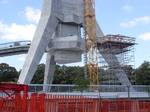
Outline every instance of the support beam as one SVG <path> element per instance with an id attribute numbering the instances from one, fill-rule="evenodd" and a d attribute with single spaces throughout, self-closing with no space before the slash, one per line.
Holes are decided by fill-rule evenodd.
<path id="1" fill-rule="evenodd" d="M 40 20 L 37 28 L 30 48 L 27 56 L 22 70 L 19 78 L 18 83 L 23 84 L 29 84 L 31 81 L 39 63 L 47 47 L 50 40 L 51 39 L 54 32 L 57 26 L 58 22 L 58 21 L 57 17 L 53 15 L 57 15 L 57 9 L 56 11 L 59 2 L 58 1 L 60 0 L 44 0 L 44 6 L 42 12 L 41 18 Z"/>
<path id="2" fill-rule="evenodd" d="M 130 86 L 130 91 L 134 91 L 134 88 L 133 88 L 131 83 L 128 78 L 126 73 L 125 72 L 121 67 L 117 58 L 114 54 L 108 54 L 109 51 L 107 52 L 102 51 L 100 47 L 99 50 L 100 54 L 104 57 L 105 61 L 109 64 L 107 65 L 114 67 L 112 66 L 116 66 L 119 68 L 115 71 L 115 75 L 121 84 L 124 85 Z M 97 26 L 97 38 L 105 37 L 104 36 L 104 35 L 101 29 L 100 30 L 100 26 L 97 24 L 96 28 Z"/>
<path id="3" fill-rule="evenodd" d="M 52 84 L 55 70 L 56 68 L 56 63 L 54 59 L 54 55 L 50 52 L 47 53 L 46 61 L 45 70 L 44 79 L 44 83 L 45 85 L 50 84 Z M 48 91 L 52 88 L 46 87 L 42 88 L 45 90 L 43 91 Z"/>

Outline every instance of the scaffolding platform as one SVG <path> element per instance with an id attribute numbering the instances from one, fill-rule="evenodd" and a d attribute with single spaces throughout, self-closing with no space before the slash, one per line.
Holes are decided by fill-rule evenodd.
<path id="1" fill-rule="evenodd" d="M 135 42 L 135 38 L 133 37 L 126 36 L 118 34 L 117 35 L 113 35 L 109 34 L 110 35 L 105 35 L 107 36 L 97 38 L 97 45 L 101 54 L 100 54 L 99 58 L 100 68 L 100 74 L 101 80 L 100 78 L 101 84 L 119 84 L 118 78 L 116 76 L 117 73 L 123 74 L 126 73 L 129 79 L 131 79 L 130 76 L 129 70 L 133 68 L 131 67 L 134 67 L 134 45 L 136 44 Z M 136 81 L 132 81 L 135 79 L 132 79 L 131 83 Z M 104 55 L 105 57 L 107 60 L 104 59 Z M 108 82 L 110 83 L 105 83 Z"/>
<path id="2" fill-rule="evenodd" d="M 112 53 L 118 54 L 123 53 L 129 51 L 129 49 L 127 48 L 134 46 L 135 44 L 135 38 L 131 37 L 125 36 L 119 34 L 117 35 L 107 35 L 103 37 L 99 38 L 97 38 L 97 46 L 101 49 L 105 50 L 105 51 L 109 49 L 109 51 L 110 49 Z"/>

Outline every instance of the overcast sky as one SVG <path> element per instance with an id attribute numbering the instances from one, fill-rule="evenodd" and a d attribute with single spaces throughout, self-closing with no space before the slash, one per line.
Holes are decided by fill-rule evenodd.
<path id="1" fill-rule="evenodd" d="M 150 12 L 149 14 L 150 10 L 149 4 L 150 6 L 150 0 L 96 0 L 96 14 L 98 22 L 100 26 L 104 33 L 105 34 L 121 34 L 133 37 L 137 38 L 136 39 L 136 43 L 138 43 L 135 48 L 135 66 L 137 67 L 145 60 L 150 61 L 150 50 L 149 52 L 150 46 Z M 42 5 L 42 0 L 0 0 L 0 43 L 2 43 L 20 40 L 32 40 L 34 33 L 40 17 Z M 16 67 L 17 69 L 21 69 L 24 62 L 25 58 L 26 55 L 21 55 L 17 56 L 13 56 L 2 58 L 0 58 L 0 63 L 4 62 Z"/>

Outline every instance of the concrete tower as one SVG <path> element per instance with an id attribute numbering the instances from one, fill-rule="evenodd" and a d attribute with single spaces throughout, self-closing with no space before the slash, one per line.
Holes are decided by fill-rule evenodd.
<path id="1" fill-rule="evenodd" d="M 46 65 L 45 72 L 44 80 L 44 84 L 51 84 L 52 82 L 56 63 L 63 64 L 77 62 L 81 61 L 81 55 L 83 51 L 84 42 L 82 38 L 81 37 L 81 29 L 83 25 L 83 14 L 84 16 L 83 7 L 83 0 L 44 0 L 44 2 L 41 17 L 38 25 L 30 48 L 23 67 L 21 74 L 19 78 L 18 83 L 23 84 L 29 84 L 31 81 L 38 65 L 45 51 L 47 51 Z M 131 85 L 124 71 L 123 70 L 119 72 L 116 72 L 116 75 L 120 82 L 124 85 Z M 100 28 L 98 24 L 97 25 L 97 38 L 105 37 L 104 36 L 104 35 Z M 109 57 L 105 55 L 106 54 L 100 51 L 100 52 L 108 64 L 112 64 L 108 62 L 110 57 Z M 114 64 L 118 64 L 119 66 L 119 63 L 115 55 L 111 54 L 111 58 L 113 58 L 114 62 Z"/>

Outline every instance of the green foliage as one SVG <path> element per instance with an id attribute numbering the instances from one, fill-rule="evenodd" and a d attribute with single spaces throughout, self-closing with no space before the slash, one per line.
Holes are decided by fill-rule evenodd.
<path id="1" fill-rule="evenodd" d="M 89 84 L 89 81 L 84 79 L 84 68 L 82 67 L 77 66 L 75 67 L 62 66 L 56 65 L 56 71 L 55 71 L 53 84 L 74 84 L 78 85 L 77 88 L 77 89 L 81 91 L 87 88 Z M 128 76 L 131 81 L 133 80 L 134 75 L 136 75 L 136 84 L 145 85 L 150 85 L 150 62 L 146 62 L 146 60 L 141 66 L 134 70 L 132 67 L 128 66 L 125 67 L 125 68 L 128 72 L 129 76 Z M 16 67 L 9 66 L 9 65 L 5 63 L 1 63 L 0 66 L 0 82 L 16 82 L 21 71 L 17 72 L 18 71 L 14 68 Z M 45 64 L 39 64 L 37 68 L 37 70 L 32 80 L 32 83 L 37 84 L 42 84 L 44 79 Z M 103 76 L 106 76 L 104 75 L 106 71 L 102 70 L 100 70 L 101 72 L 101 76 L 100 77 L 106 78 L 105 80 L 108 78 Z"/>
<path id="2" fill-rule="evenodd" d="M 133 67 L 129 65 L 127 65 L 123 67 L 124 71 L 125 71 L 129 79 L 132 84 L 135 84 L 136 79 L 135 81 L 136 76 L 134 72 L 136 70 L 134 69 L 133 68 Z"/>
<path id="3" fill-rule="evenodd" d="M 33 78 L 31 82 L 33 84 L 42 84 L 44 80 L 44 74 L 45 68 L 45 64 L 39 64 Z"/>
<path id="4" fill-rule="evenodd" d="M 74 84 L 74 80 L 78 77 L 82 76 L 84 73 L 83 67 L 72 67 L 62 66 L 56 65 L 56 71 L 55 69 L 53 84 Z M 31 83 L 36 84 L 42 84 L 44 79 L 44 76 L 45 64 L 39 64 L 36 71 Z"/>
<path id="5" fill-rule="evenodd" d="M 84 70 L 83 67 L 73 67 L 61 66 L 57 65 L 56 68 L 55 74 L 54 75 L 54 79 L 53 83 L 56 84 L 74 84 L 74 80 L 78 77 L 82 76 L 84 74 Z"/>
<path id="6" fill-rule="evenodd" d="M 0 82 L 16 82 L 18 78 L 19 75 L 18 74 L 17 70 L 13 67 L 12 67 L 5 63 L 1 63 L 0 66 Z"/>
<path id="7" fill-rule="evenodd" d="M 77 77 L 74 81 L 75 85 L 77 85 L 76 90 L 81 91 L 81 92 L 85 90 L 89 87 L 90 83 L 89 80 L 85 79 L 84 77 L 80 76 L 81 77 Z"/>
<path id="8" fill-rule="evenodd" d="M 136 84 L 143 85 L 150 85 L 150 62 L 145 61 L 140 67 L 135 70 L 136 78 Z"/>

